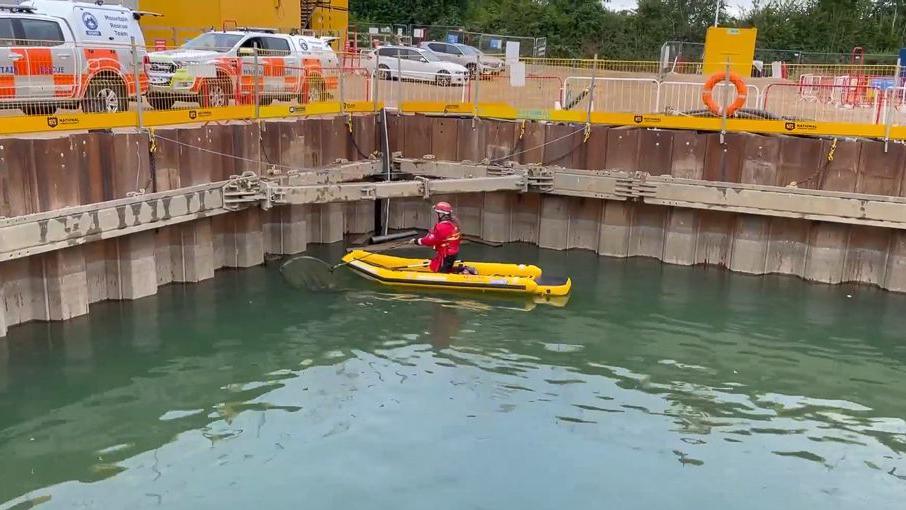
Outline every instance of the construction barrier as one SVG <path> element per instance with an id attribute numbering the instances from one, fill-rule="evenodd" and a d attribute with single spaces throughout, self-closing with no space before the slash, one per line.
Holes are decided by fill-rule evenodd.
<path id="1" fill-rule="evenodd" d="M 0 83 L 0 135 L 61 131 L 153 127 L 181 124 L 372 112 L 385 107 L 399 112 L 625 125 L 662 128 L 906 139 L 906 89 L 897 77 L 897 66 L 788 66 L 790 79 L 744 78 L 748 91 L 741 117 L 726 119 L 707 115 L 702 99 L 701 62 L 672 62 L 666 69 L 661 62 L 522 58 L 518 74 L 511 69 L 477 79 L 463 73 L 427 72 L 397 64 L 376 69 L 365 67 L 373 62 L 358 52 L 338 55 L 339 67 L 323 67 L 318 59 L 270 52 L 225 50 L 221 57 L 194 60 L 155 48 L 144 48 L 122 47 L 122 55 L 110 69 L 84 74 L 15 76 Z M 16 69 L 53 70 L 57 66 L 44 50 L 24 52 Z M 726 106 L 735 99 L 735 89 L 719 81 L 712 92 L 716 104 Z M 89 48 L 76 48 L 72 54 L 87 53 Z"/>
<path id="2" fill-rule="evenodd" d="M 808 85 L 787 83 L 773 83 L 767 86 L 764 93 L 763 108 L 768 111 L 783 112 L 783 116 L 792 119 L 806 119 L 817 122 L 839 122 L 869 124 L 881 123 L 883 98 L 885 93 L 880 88 L 863 85 L 846 77 L 834 80 L 832 84 L 816 84 L 810 81 Z"/>

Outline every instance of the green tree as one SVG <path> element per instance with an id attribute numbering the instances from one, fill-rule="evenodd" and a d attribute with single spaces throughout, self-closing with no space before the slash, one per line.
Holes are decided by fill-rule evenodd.
<path id="1" fill-rule="evenodd" d="M 707 29 L 714 20 L 714 0 L 639 0 L 637 8 L 630 11 L 616 12 L 608 9 L 605 0 L 352 0 L 351 11 L 354 20 L 390 24 L 449 25 L 462 26 L 470 31 L 518 36 L 547 37 L 549 55 L 560 57 L 589 57 L 596 54 L 603 58 L 636 59 L 657 59 L 662 44 L 667 41 L 703 42 Z M 893 53 L 906 42 L 906 0 L 755 0 L 755 4 L 734 20 L 722 9 L 721 25 L 758 28 L 758 48 L 782 48 L 794 51 L 766 55 L 765 59 L 782 58 L 789 61 L 796 52 L 827 52 L 841 55 L 839 59 L 847 59 L 853 47 L 860 46 L 868 53 Z"/>

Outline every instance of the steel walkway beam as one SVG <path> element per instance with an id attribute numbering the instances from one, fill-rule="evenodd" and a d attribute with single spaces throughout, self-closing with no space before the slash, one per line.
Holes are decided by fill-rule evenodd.
<path id="1" fill-rule="evenodd" d="M 616 170 L 581 170 L 531 165 L 516 165 L 494 166 L 484 163 L 436 161 L 432 159 L 410 159 L 398 158 L 397 163 L 402 172 L 435 177 L 459 177 L 473 175 L 493 175 L 500 172 L 517 174 L 525 171 L 528 175 L 546 172 L 552 175 L 552 185 L 543 192 L 552 194 L 623 201 L 635 201 L 648 204 L 778 217 L 796 218 L 827 222 L 906 229 L 906 198 L 878 195 L 759 185 L 753 185 L 673 178 L 669 176 L 651 176 L 643 172 L 628 172 Z"/>
<path id="2" fill-rule="evenodd" d="M 100 240 L 114 238 L 252 207 L 268 208 L 283 205 L 317 204 L 410 197 L 426 197 L 432 194 L 467 193 L 508 190 L 524 191 L 525 181 L 523 175 L 437 180 L 422 179 L 405 181 L 344 183 L 380 173 L 380 162 L 364 161 L 314 172 L 272 175 L 264 178 L 248 173 L 230 180 L 151 194 L 138 195 L 123 199 L 11 218 L 0 219 L 0 261 L 22 258 Z"/>

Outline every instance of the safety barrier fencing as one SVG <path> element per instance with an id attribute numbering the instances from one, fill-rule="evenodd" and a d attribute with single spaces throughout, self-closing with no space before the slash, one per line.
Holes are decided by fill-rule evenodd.
<path id="1" fill-rule="evenodd" d="M 572 76 L 565 79 L 561 104 L 564 110 L 588 109 L 589 92 L 594 81 L 594 94 L 591 111 L 622 113 L 640 112 L 675 114 L 689 114 L 693 112 L 702 112 L 705 108 L 702 102 L 703 82 L 661 81 L 651 78 L 620 78 L 577 76 Z M 714 95 L 717 103 L 724 106 L 729 105 L 736 97 L 736 90 L 730 85 L 721 82 L 714 86 Z M 761 89 L 755 85 L 747 85 L 748 91 L 744 108 L 757 109 L 761 107 Z"/>
<path id="2" fill-rule="evenodd" d="M 784 64 L 786 74 L 785 78 L 798 81 L 801 76 L 806 75 L 816 75 L 826 77 L 851 76 L 863 76 L 873 78 L 893 78 L 896 74 L 897 65 L 872 65 L 850 64 Z"/>
<path id="3" fill-rule="evenodd" d="M 541 74 L 552 69 L 596 72 L 605 73 L 623 73 L 659 75 L 663 70 L 662 63 L 657 61 L 627 61 L 596 59 L 566 59 L 544 58 L 525 58 L 521 60 L 525 63 L 528 72 Z M 698 62 L 676 62 L 671 64 L 669 71 L 678 74 L 700 74 L 702 64 Z"/>
<path id="4" fill-rule="evenodd" d="M 0 49 L 0 53 L 12 55 L 14 73 L 0 75 L 0 134 L 124 128 L 150 128 L 182 124 L 373 112 L 385 107 L 405 113 L 541 120 L 663 128 L 864 137 L 906 140 L 906 93 L 895 66 L 789 66 L 790 79 L 747 80 L 748 94 L 742 110 L 767 110 L 761 115 L 725 119 L 707 113 L 702 101 L 701 63 L 674 62 L 672 67 L 689 73 L 664 74 L 661 62 L 525 58 L 524 76 L 513 76 L 511 68 L 476 79 L 470 75 L 403 67 L 377 69 L 366 67 L 373 61 L 347 55 L 336 56 L 339 67 L 322 66 L 322 58 L 260 48 L 182 48 L 178 51 L 154 51 L 133 45 L 110 46 L 102 50 L 50 41 L 42 44 L 32 41 L 22 48 Z M 719 81 L 712 90 L 715 103 L 726 106 L 736 97 L 734 87 Z"/>
<path id="5" fill-rule="evenodd" d="M 841 82 L 836 84 L 811 84 L 807 85 L 787 83 L 772 83 L 766 87 L 764 95 L 764 109 L 773 112 L 783 112 L 783 116 L 790 119 L 806 119 L 823 122 L 835 122 L 877 124 L 883 121 L 884 92 L 880 88 L 845 84 Z"/>
<path id="6" fill-rule="evenodd" d="M 658 102 L 655 111 L 679 114 L 696 111 L 701 111 L 705 108 L 702 103 L 703 84 L 696 82 L 665 81 L 659 83 L 658 96 Z M 720 81 L 715 86 L 713 92 L 716 103 L 725 107 L 735 100 L 737 93 L 733 86 Z M 762 95 L 760 87 L 748 83 L 746 99 L 742 108 L 756 110 L 762 108 Z"/>

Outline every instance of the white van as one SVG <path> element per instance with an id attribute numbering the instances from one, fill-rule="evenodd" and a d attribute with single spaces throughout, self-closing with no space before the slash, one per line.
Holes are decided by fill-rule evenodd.
<path id="1" fill-rule="evenodd" d="M 27 114 L 51 115 L 58 108 L 81 108 L 87 112 L 118 112 L 128 110 L 130 100 L 147 89 L 147 76 L 144 70 L 145 58 L 144 39 L 138 23 L 140 15 L 122 6 L 52 0 L 27 0 L 12 4 L 0 5 L 0 108 L 20 108 Z"/>
<path id="2" fill-rule="evenodd" d="M 308 55 L 318 58 L 320 60 L 322 68 L 327 69 L 334 69 L 340 66 L 339 58 L 329 43 L 336 38 L 328 37 L 324 37 L 320 38 L 311 36 L 294 36 L 302 53 Z"/>
<path id="3" fill-rule="evenodd" d="M 148 96 L 149 104 L 156 109 L 170 109 L 177 101 L 198 103 L 204 108 L 228 106 L 233 101 L 239 104 L 249 104 L 257 99 L 259 104 L 266 105 L 276 100 L 296 100 L 301 103 L 321 101 L 327 97 L 329 91 L 337 88 L 338 76 L 324 76 L 319 58 L 302 51 L 296 36 L 252 29 L 248 30 L 214 31 L 202 34 L 184 44 L 181 48 L 149 53 L 149 74 L 151 86 Z"/>

